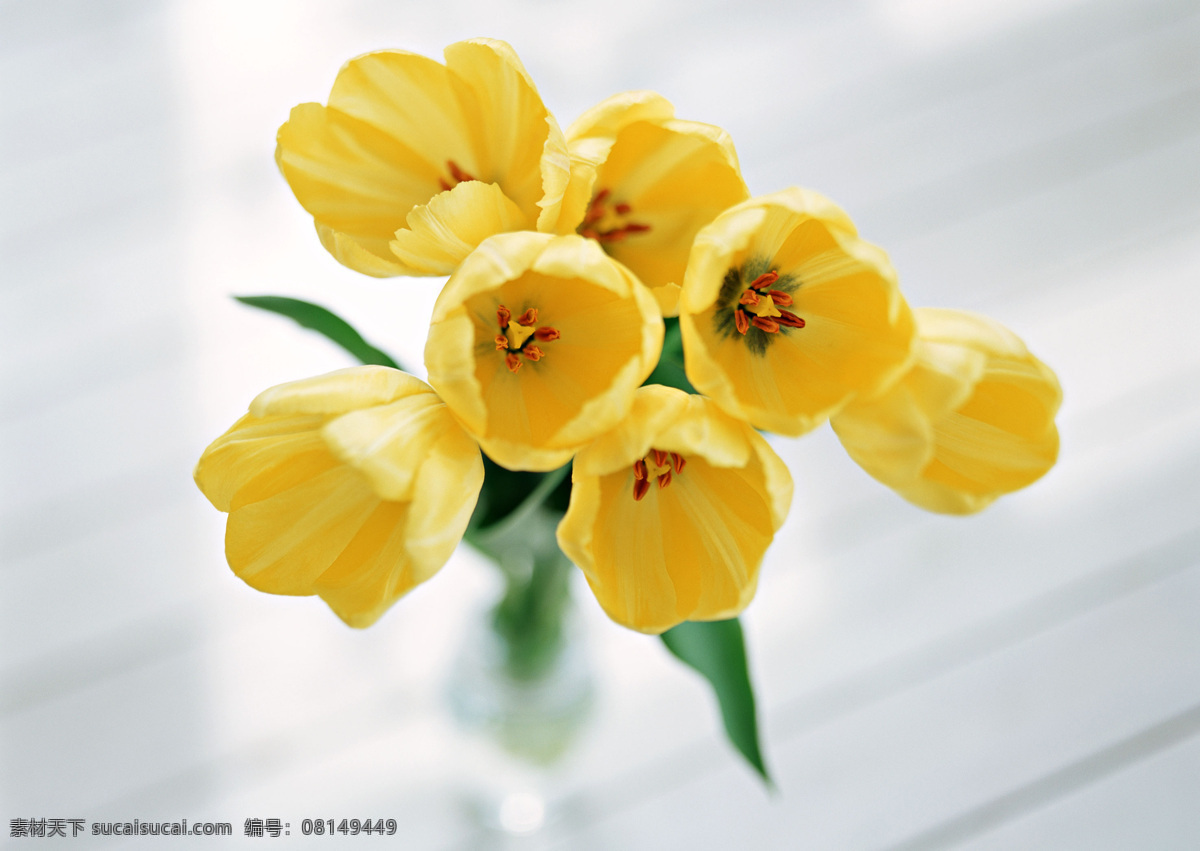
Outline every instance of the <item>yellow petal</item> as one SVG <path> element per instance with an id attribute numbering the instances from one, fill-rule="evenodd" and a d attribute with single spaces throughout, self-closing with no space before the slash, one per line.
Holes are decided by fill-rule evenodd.
<path id="1" fill-rule="evenodd" d="M 343 264 L 369 275 L 446 274 L 446 265 L 465 253 L 455 239 L 434 238 L 430 255 L 420 252 L 432 236 L 421 228 L 437 230 L 439 222 L 460 240 L 470 239 L 469 249 L 492 231 L 483 226 L 555 228 L 570 173 L 570 158 L 562 132 L 544 106 L 512 50 L 502 42 L 477 40 L 447 47 L 448 66 L 406 51 L 381 51 L 354 58 L 338 73 L 327 105 L 299 105 L 279 131 L 276 159 L 300 203 L 313 215 L 322 244 Z M 447 219 L 445 208 L 417 215 L 418 223 L 408 222 L 423 238 L 401 246 L 402 261 L 389 247 L 415 207 L 423 207 L 451 185 L 476 182 L 496 184 L 519 211 L 519 216 L 504 203 L 499 214 L 494 210 L 460 221 Z"/>
<path id="2" fill-rule="evenodd" d="M 338 557 L 380 503 L 363 477 L 347 467 L 339 465 L 263 499 L 234 508 L 230 513 L 226 537 L 226 556 L 235 573 L 254 588 L 274 594 L 305 595 L 314 593 L 313 583 Z"/>
<path id="3" fill-rule="evenodd" d="M 615 137 L 589 137 L 570 143 L 570 168 L 568 184 L 565 190 L 558 224 L 554 232 L 561 234 L 574 233 L 584 217 L 594 192 L 598 166 L 606 159 Z"/>
<path id="4" fill-rule="evenodd" d="M 368 124 L 334 109 L 315 104 L 302 104 L 293 109 L 289 120 L 278 131 L 276 157 L 279 167 L 304 209 L 314 216 L 323 244 L 340 262 L 365 273 L 379 276 L 404 273 L 404 268 L 389 251 L 388 242 L 414 204 L 423 203 L 439 191 L 438 172 L 431 164 L 422 164 L 405 144 Z"/>
<path id="5" fill-rule="evenodd" d="M 785 517 L 791 498 L 791 480 L 786 467 L 754 430 L 722 413 L 707 399 L 662 386 L 641 387 L 630 415 L 613 430 L 582 450 L 574 462 L 571 504 L 558 529 L 559 546 L 580 567 L 605 611 L 617 622 L 642 632 L 659 633 L 685 620 L 711 620 L 731 617 L 743 610 L 753 596 L 763 554 Z M 685 462 L 664 488 L 655 483 L 640 501 L 634 497 L 635 465 L 651 448 L 679 454 Z"/>
<path id="6" fill-rule="evenodd" d="M 196 468 L 196 482 L 217 508 L 229 512 L 225 553 L 234 572 L 251 586 L 270 593 L 297 595 L 320 594 L 343 620 L 353 626 L 367 626 L 403 594 L 435 573 L 450 555 L 464 531 L 483 482 L 480 452 L 429 387 L 411 376 L 381 367 L 359 367 L 272 388 L 257 397 L 249 413 L 206 450 Z"/>
<path id="7" fill-rule="evenodd" d="M 363 274 L 379 278 L 418 274 L 417 271 L 398 262 L 394 255 L 384 256 L 379 253 L 387 246 L 378 240 L 364 238 L 356 239 L 317 221 L 315 225 L 320 243 L 339 263 Z"/>
<path id="8" fill-rule="evenodd" d="M 405 545 L 409 507 L 406 503 L 380 502 L 333 564 L 319 576 L 314 584 L 316 592 L 344 622 L 357 629 L 372 625 L 401 596 L 418 583 L 413 576 Z"/>
<path id="9" fill-rule="evenodd" d="M 394 255 L 409 268 L 417 269 L 426 274 L 450 274 L 481 241 L 492 234 L 523 229 L 529 223 L 519 207 L 507 197 L 497 185 L 478 181 L 465 181 L 433 197 L 428 204 L 415 207 L 406 218 L 407 227 L 396 231 L 390 247 Z"/>
<path id="10" fill-rule="evenodd" d="M 446 162 L 452 160 L 466 171 L 478 177 L 484 177 L 470 134 L 467 111 L 456 95 L 454 75 L 443 65 L 435 60 L 406 51 L 382 50 L 360 56 L 350 61 L 339 71 L 329 96 L 329 107 L 366 125 L 403 146 L 409 156 L 395 163 L 395 167 L 406 166 L 423 179 L 422 193 L 406 198 L 405 214 L 414 204 L 423 203 L 440 189 L 438 181 L 445 176 Z"/>
<path id="11" fill-rule="evenodd" d="M 193 473 L 197 485 L 218 510 L 228 512 L 238 491 L 254 480 L 260 480 L 260 487 L 270 487 L 265 480 L 286 474 L 296 467 L 296 460 L 318 456 L 319 463 L 327 463 L 326 469 L 336 463 L 327 453 L 316 431 L 324 420 L 319 416 L 299 416 L 259 419 L 246 415 L 207 448 Z M 306 477 L 316 474 L 301 463 Z"/>
<path id="12" fill-rule="evenodd" d="M 258 418 L 274 416 L 310 414 L 337 414 L 368 407 L 386 404 L 408 396 L 430 392 L 430 387 L 419 379 L 395 369 L 380 366 L 364 365 L 335 371 L 322 375 L 278 385 L 260 393 L 250 404 L 250 414 Z"/>
<path id="13" fill-rule="evenodd" d="M 751 200 L 729 210 L 700 233 L 693 248 L 680 299 L 680 324 L 689 381 L 700 391 L 712 397 L 726 411 L 764 429 L 793 436 L 809 431 L 856 397 L 873 395 L 897 379 L 910 362 L 914 336 L 912 316 L 898 288 L 895 273 L 884 252 L 858 239 L 846 215 L 818 194 L 794 189 Z M 781 276 L 770 288 L 789 293 L 793 302 L 784 308 L 805 322 L 802 328 L 781 325 L 779 332 L 763 331 L 750 324 L 746 334 L 739 331 L 734 317 L 741 310 L 747 324 L 756 318 L 738 299 L 755 278 L 769 271 Z"/>
<path id="14" fill-rule="evenodd" d="M 374 491 L 382 498 L 395 501 L 407 501 L 413 498 L 413 484 L 422 462 L 443 429 L 454 427 L 454 423 L 445 406 L 433 393 L 427 392 L 391 403 L 353 411 L 333 419 L 322 428 L 321 437 L 339 460 L 359 470 L 368 478 Z"/>
<path id="15" fill-rule="evenodd" d="M 659 122 L 674 118 L 674 107 L 665 97 L 653 91 L 642 90 L 624 92 L 611 96 L 587 110 L 568 127 L 566 135 L 570 143 L 589 137 L 614 137 L 625 127 L 632 123 L 640 121 Z"/>
<path id="16" fill-rule="evenodd" d="M 543 104 L 534 84 L 516 54 L 506 42 L 489 39 L 473 39 L 448 46 L 445 51 L 447 67 L 455 74 L 460 99 L 471 105 L 469 116 L 480 172 L 474 174 L 481 179 L 500 184 L 506 194 L 523 210 L 538 209 L 537 229 L 549 232 L 555 228 L 570 173 L 570 159 L 565 139 L 554 118 Z"/>
<path id="17" fill-rule="evenodd" d="M 1027 350 L 1015 335 L 988 318 L 962 311 L 924 309 L 916 311 L 920 342 L 915 363 L 897 384 L 875 397 L 851 404 L 831 421 L 850 456 L 868 472 L 912 502 L 933 511 L 962 514 L 980 511 L 999 496 L 1030 484 L 1051 468 L 1057 458 L 1058 436 L 1054 421 L 1062 391 L 1053 373 Z"/>
<path id="18" fill-rule="evenodd" d="M 671 104 L 652 92 L 633 92 L 611 98 L 589 111 L 568 132 L 573 160 L 572 178 L 563 218 L 578 224 L 581 234 L 597 238 L 611 255 L 629 267 L 657 295 L 666 316 L 677 312 L 676 288 L 682 281 L 692 243 L 697 233 L 725 209 L 748 198 L 731 138 L 715 126 L 674 119 Z M 590 206 L 594 215 L 583 219 Z"/>
<path id="19" fill-rule="evenodd" d="M 431 383 L 467 430 L 497 462 L 511 469 L 549 470 L 562 465 L 579 447 L 615 424 L 628 411 L 635 390 L 652 370 L 661 349 L 663 327 L 654 297 L 623 267 L 608 257 L 591 241 L 579 237 L 515 232 L 491 237 L 468 257 L 446 285 L 435 306 L 425 353 Z M 523 356 L 524 349 L 511 349 L 497 352 L 495 341 L 501 330 L 497 316 L 502 306 L 515 318 L 531 308 L 538 312 L 537 327 L 555 331 L 558 337 L 544 341 L 531 336 L 527 341 L 543 352 L 537 359 Z M 510 355 L 520 363 L 514 373 L 506 364 Z"/>
<path id="20" fill-rule="evenodd" d="M 653 439 L 681 417 L 688 406 L 688 394 L 674 388 L 653 384 L 639 388 L 627 417 L 615 428 L 599 436 L 575 459 L 574 468 L 591 477 L 599 477 L 625 468 L 649 452 Z"/>

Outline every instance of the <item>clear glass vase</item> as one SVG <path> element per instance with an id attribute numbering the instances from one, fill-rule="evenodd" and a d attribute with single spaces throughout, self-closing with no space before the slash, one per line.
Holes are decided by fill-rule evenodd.
<path id="1" fill-rule="evenodd" d="M 471 820 L 482 830 L 511 835 L 535 833 L 549 823 L 566 817 L 569 807 L 560 794 L 565 785 L 557 778 L 563 759 L 586 725 L 594 697 L 593 677 L 583 632 L 571 603 L 570 580 L 575 569 L 558 548 L 553 536 L 553 516 L 534 517 L 496 531 L 475 544 L 496 562 L 504 577 L 504 594 L 467 630 L 447 684 L 446 695 L 452 717 L 468 739 L 470 769 L 462 795 Z"/>

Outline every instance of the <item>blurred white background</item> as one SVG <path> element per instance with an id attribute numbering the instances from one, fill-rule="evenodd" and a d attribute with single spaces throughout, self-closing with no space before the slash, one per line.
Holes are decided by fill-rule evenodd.
<path id="1" fill-rule="evenodd" d="M 780 790 L 770 796 L 724 742 L 708 690 L 652 640 L 609 624 L 581 585 L 579 597 L 600 689 L 591 729 L 555 778 L 574 803 L 568 816 L 512 847 L 567 849 L 1195 849 L 1200 838 L 1200 11 L 1195 0 L 886 0 L 730 4 L 665 0 L 379 2 L 5 0 L 0 18 L 0 818 L 19 818 L 229 820 L 240 844 L 244 818 L 281 817 L 296 827 L 301 818 L 396 817 L 401 848 L 472 849 L 495 845 L 463 816 L 458 794 L 482 758 L 446 718 L 441 688 L 463 631 L 496 591 L 489 570 L 466 551 L 365 633 L 346 629 L 318 600 L 262 596 L 234 578 L 222 559 L 223 520 L 190 483 L 195 458 L 268 385 L 350 365 L 342 351 L 283 320 L 235 305 L 229 294 L 288 294 L 330 305 L 416 369 L 438 280 L 370 280 L 336 265 L 273 165 L 274 132 L 295 103 L 323 100 L 342 61 L 373 48 L 400 47 L 436 56 L 453 40 L 485 34 L 510 41 L 563 126 L 592 103 L 621 89 L 652 88 L 672 99 L 681 117 L 718 124 L 732 133 L 754 194 L 802 183 L 833 197 L 894 260 L 911 304 L 981 309 L 1012 327 L 1063 380 L 1062 461 L 1044 480 L 972 519 L 927 516 L 876 484 L 848 460 L 827 428 L 797 441 L 774 441 L 798 483 L 790 519 L 768 555 L 758 597 L 745 616 L 767 754 Z M 389 840 L 322 840 L 355 848 Z"/>

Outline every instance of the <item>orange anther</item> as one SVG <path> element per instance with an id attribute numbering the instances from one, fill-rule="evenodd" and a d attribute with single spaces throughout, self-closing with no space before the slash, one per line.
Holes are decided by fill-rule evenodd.
<path id="1" fill-rule="evenodd" d="M 625 215 L 631 212 L 631 206 L 627 203 L 619 203 L 615 205 L 615 212 L 620 215 Z"/>
<path id="2" fill-rule="evenodd" d="M 634 475 L 637 480 L 643 480 L 648 478 L 648 471 L 644 459 L 638 459 L 634 465 Z"/>
<path id="3" fill-rule="evenodd" d="M 743 335 L 747 333 L 750 326 L 750 322 L 745 312 L 739 309 L 735 309 L 735 324 L 738 331 Z"/>
<path id="4" fill-rule="evenodd" d="M 538 346 L 534 345 L 535 346 L 526 346 L 523 351 L 523 355 L 530 360 L 535 362 L 539 360 L 544 356 L 544 352 Z"/>
<path id="5" fill-rule="evenodd" d="M 677 474 L 682 472 L 686 463 L 684 457 L 676 453 L 671 453 L 671 457 L 674 463 L 674 470 Z"/>
<path id="6" fill-rule="evenodd" d="M 636 501 L 639 501 L 643 499 L 648 491 L 649 491 L 650 483 L 647 479 L 638 479 L 634 481 L 633 491 L 633 495 Z"/>
<path id="7" fill-rule="evenodd" d="M 522 361 L 520 355 L 514 352 L 511 352 L 505 356 L 505 361 L 508 368 L 514 374 L 518 372 L 522 365 Z"/>
<path id="8" fill-rule="evenodd" d="M 511 318 L 511 313 L 506 306 L 501 305 L 497 310 L 497 319 L 501 329 L 505 329 L 507 328 Z"/>
<path id="9" fill-rule="evenodd" d="M 660 466 L 665 466 L 668 457 L 668 453 L 662 450 L 652 449 L 651 452 L 654 458 L 656 465 Z"/>
<path id="10" fill-rule="evenodd" d="M 559 339 L 561 335 L 559 331 L 551 326 L 537 328 L 534 335 L 537 340 L 541 342 L 548 342 Z"/>
<path id="11" fill-rule="evenodd" d="M 739 304 L 750 306 L 758 306 L 760 299 L 759 294 L 755 291 L 747 288 L 742 294 L 739 300 Z"/>
<path id="12" fill-rule="evenodd" d="M 463 182 L 472 181 L 478 179 L 459 167 L 456 162 L 452 160 L 447 160 L 447 166 L 451 175 L 456 182 Z"/>
<path id="13" fill-rule="evenodd" d="M 804 319 L 787 310 L 780 310 L 780 316 L 775 318 L 779 324 L 796 328 L 804 328 L 806 323 Z"/>
<path id="14" fill-rule="evenodd" d="M 604 217 L 605 213 L 605 201 L 611 191 L 607 189 L 602 189 L 589 203 L 583 222 L 584 226 L 594 224 Z M 581 232 L 582 234 L 591 238 L 596 238 L 589 234 Z"/>
<path id="15" fill-rule="evenodd" d="M 666 471 L 657 478 L 659 488 L 662 489 L 671 484 L 672 478 L 672 474 L 670 470 Z"/>
<path id="16" fill-rule="evenodd" d="M 767 333 L 777 333 L 779 330 L 779 324 L 772 318 L 754 316 L 751 322 L 754 326 Z"/>
<path id="17" fill-rule="evenodd" d="M 769 271 L 759 276 L 751 282 L 750 287 L 757 290 L 762 289 L 769 286 L 777 281 L 779 277 L 778 273 L 774 271 Z"/>
<path id="18" fill-rule="evenodd" d="M 440 188 L 444 191 L 448 191 L 452 188 L 450 184 L 443 178 L 439 178 L 439 182 Z"/>
<path id="19" fill-rule="evenodd" d="M 495 337 L 496 350 L 506 350 L 508 347 L 508 338 L 502 334 Z"/>
<path id="20" fill-rule="evenodd" d="M 781 307 L 790 305 L 794 302 L 790 294 L 775 289 L 768 291 L 774 303 L 777 307 Z"/>
<path id="21" fill-rule="evenodd" d="M 538 317 L 538 310 L 535 308 L 528 308 L 517 320 L 518 324 L 528 327 L 536 324 Z"/>

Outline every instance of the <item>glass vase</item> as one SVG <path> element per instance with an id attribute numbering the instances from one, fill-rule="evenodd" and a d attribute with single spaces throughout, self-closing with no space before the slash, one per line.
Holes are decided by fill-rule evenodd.
<path id="1" fill-rule="evenodd" d="M 582 630 L 571 601 L 571 579 L 575 568 L 559 550 L 553 536 L 553 515 L 528 518 L 473 542 L 493 560 L 504 578 L 503 593 L 467 630 L 447 684 L 446 695 L 452 717 L 468 739 L 470 769 L 462 797 L 472 822 L 482 830 L 510 835 L 535 833 L 547 824 L 566 817 L 568 807 L 558 792 L 564 787 L 556 778 L 564 757 L 586 725 L 593 700 L 593 677 Z"/>

